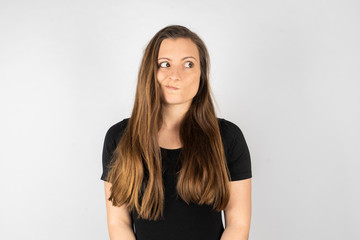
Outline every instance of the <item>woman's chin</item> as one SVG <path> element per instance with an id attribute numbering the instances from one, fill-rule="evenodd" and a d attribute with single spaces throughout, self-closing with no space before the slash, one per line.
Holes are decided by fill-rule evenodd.
<path id="1" fill-rule="evenodd" d="M 166 100 L 162 103 L 166 106 L 179 106 L 183 105 L 184 106 L 190 106 L 191 102 L 191 100 L 187 101 L 182 101 L 178 99 L 168 99 Z"/>

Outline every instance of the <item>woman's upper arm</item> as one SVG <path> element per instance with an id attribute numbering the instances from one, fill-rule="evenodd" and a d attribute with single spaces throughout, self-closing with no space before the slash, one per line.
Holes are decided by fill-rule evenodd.
<path id="1" fill-rule="evenodd" d="M 235 181 L 230 181 L 230 198 L 227 206 L 224 211 L 225 219 L 225 227 L 232 226 L 239 226 L 243 227 L 250 228 L 251 212 L 251 178 Z"/>
<path id="2" fill-rule="evenodd" d="M 112 202 L 108 200 L 110 196 L 111 192 L 111 183 L 104 181 L 105 195 L 106 205 L 107 217 L 107 221 L 109 226 L 116 225 L 124 224 L 127 225 L 132 228 L 132 223 L 131 216 L 124 203 L 122 206 L 118 207 L 113 206 Z"/>

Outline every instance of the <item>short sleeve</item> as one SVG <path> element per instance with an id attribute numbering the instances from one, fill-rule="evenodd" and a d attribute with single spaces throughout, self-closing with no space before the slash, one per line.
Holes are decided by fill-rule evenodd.
<path id="1" fill-rule="evenodd" d="M 128 120 L 129 119 L 124 119 L 124 120 L 116 124 L 109 128 L 105 135 L 104 144 L 103 143 L 102 162 L 102 174 L 100 179 L 106 181 L 112 157 L 115 150 L 126 127 Z"/>
<path id="2" fill-rule="evenodd" d="M 252 176 L 251 161 L 249 149 L 244 136 L 242 132 L 239 127 L 235 124 L 231 122 L 224 119 L 219 119 L 220 123 L 220 130 L 222 137 L 226 159 L 231 177 L 231 181 L 241 180 L 253 177 Z"/>

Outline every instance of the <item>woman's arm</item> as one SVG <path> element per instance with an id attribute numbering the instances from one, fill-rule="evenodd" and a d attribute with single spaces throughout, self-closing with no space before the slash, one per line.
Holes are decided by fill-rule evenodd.
<path id="1" fill-rule="evenodd" d="M 125 205 L 118 207 L 113 206 L 111 201 L 107 200 L 110 196 L 111 192 L 111 183 L 104 181 L 105 193 L 106 200 L 107 220 L 109 235 L 111 240 L 136 240 L 133 229 L 131 217 Z"/>
<path id="2" fill-rule="evenodd" d="M 225 230 L 222 235 L 221 240 L 248 240 L 249 236 L 250 225 L 251 217 L 251 178 L 248 179 L 235 181 L 230 182 L 230 199 L 228 204 L 224 211 L 225 219 Z"/>

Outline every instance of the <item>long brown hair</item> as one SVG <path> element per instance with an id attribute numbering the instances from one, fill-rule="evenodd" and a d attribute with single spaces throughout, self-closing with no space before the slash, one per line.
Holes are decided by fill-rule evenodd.
<path id="1" fill-rule="evenodd" d="M 139 72 L 134 106 L 131 117 L 118 145 L 114 152 L 110 171 L 107 180 L 112 183 L 110 199 L 115 207 L 126 203 L 128 211 L 136 210 L 139 216 L 144 219 L 155 220 L 163 217 L 164 193 L 162 174 L 161 150 L 158 141 L 158 133 L 162 124 L 160 86 L 156 77 L 158 68 L 157 59 L 161 42 L 167 38 L 187 38 L 192 40 L 197 46 L 199 52 L 201 73 L 199 89 L 182 121 L 180 128 L 180 138 L 182 143 L 181 156 L 181 167 L 177 177 L 177 184 L 176 188 L 179 196 L 187 203 L 207 204 L 212 206 L 216 211 L 224 210 L 229 200 L 229 185 L 230 176 L 226 161 L 217 118 L 215 112 L 211 96 L 209 82 L 209 55 L 205 45 L 198 35 L 183 26 L 177 25 L 172 25 L 164 28 L 155 34 L 145 49 Z"/>

